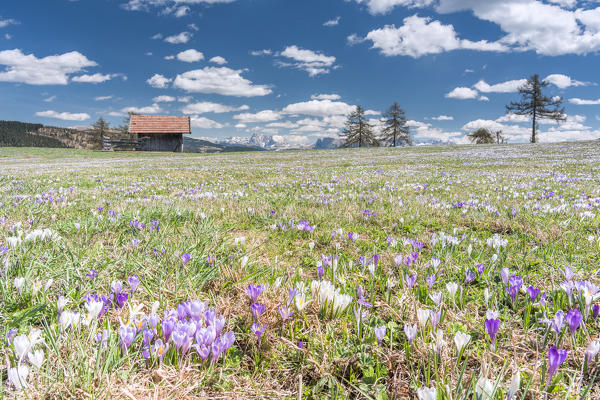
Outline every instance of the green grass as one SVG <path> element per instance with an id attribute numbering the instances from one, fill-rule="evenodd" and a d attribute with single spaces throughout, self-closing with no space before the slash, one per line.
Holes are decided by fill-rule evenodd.
<path id="1" fill-rule="evenodd" d="M 576 290 L 570 299 L 561 287 L 564 265 L 572 267 L 576 280 L 597 285 L 600 262 L 600 160 L 597 142 L 544 145 L 511 145 L 220 154 L 110 153 L 65 149 L 0 148 L 0 246 L 11 247 L 0 259 L 0 354 L 0 396 L 19 396 L 8 376 L 8 368 L 21 364 L 30 368 L 22 394 L 30 398 L 315 398 L 416 398 L 418 389 L 437 387 L 437 399 L 505 398 L 512 375 L 519 371 L 521 383 L 517 399 L 564 398 L 599 398 L 597 359 L 584 363 L 585 348 L 598 337 L 598 322 L 586 313 L 585 298 Z M 129 307 L 111 309 L 101 318 L 85 325 L 87 295 L 111 295 L 111 281 L 123 281 L 135 273 L 142 283 L 127 303 L 147 316 L 156 301 L 159 315 L 185 301 L 200 299 L 227 319 L 223 331 L 235 333 L 235 344 L 214 363 L 202 361 L 193 347 L 183 357 L 172 341 L 162 364 L 153 356 L 147 363 L 142 356 L 143 334 L 138 333 L 127 353 L 121 350 L 119 327 L 137 322 Z M 352 297 L 349 306 L 339 313 L 310 290 L 322 255 L 338 256 L 337 269 L 326 266 L 323 279 L 334 283 L 337 292 Z M 41 329 L 44 342 L 34 346 L 45 354 L 41 369 L 17 357 L 14 344 L 4 346 L 10 329 L 27 336 L 32 328 Z M 576 307 L 585 315 L 573 338 L 568 330 L 557 336 L 537 320 Z M 513 304 L 500 276 L 502 267 L 523 278 L 523 287 L 539 287 L 549 300 L 544 306 L 521 290 Z M 260 343 L 251 328 L 253 319 L 246 287 L 252 283 L 268 287 L 258 300 L 266 308 L 258 322 L 268 325 Z M 417 309 L 440 310 L 441 320 L 435 329 L 429 322 L 409 344 L 403 328 L 417 322 Z M 288 302 L 288 289 L 303 287 L 308 305 L 283 323 L 278 310 Z M 546 388 L 549 344 L 568 351 L 567 358 Z M 59 295 L 69 300 L 64 311 L 80 313 L 80 323 L 62 330 L 56 307 Z M 493 350 L 484 324 L 487 309 L 498 310 L 501 323 Z M 453 338 L 458 330 L 472 336 L 459 361 Z M 27 234 L 48 227 L 57 237 L 44 241 L 25 241 Z M 462 296 L 451 299 L 445 286 L 449 281 L 462 285 Z M 397 266 L 393 257 L 413 254 L 420 253 L 415 263 Z M 358 259 L 381 255 L 373 274 Z M 486 244 L 495 234 L 508 243 L 496 251 Z M 315 227 L 313 232 L 300 231 L 289 223 L 305 220 Z M 434 273 L 432 257 L 441 261 L 432 290 L 425 279 Z M 94 339 L 104 328 L 110 332 L 105 348 Z M 378 347 L 374 329 L 386 325 L 386 336 Z M 359 333 L 353 307 L 365 310 Z M 372 308 L 357 303 L 359 285 Z M 406 287 L 405 277 L 414 274 L 417 279 L 413 289 Z M 436 306 L 430 294 L 443 292 L 441 306 Z M 13 249 L 6 238 L 21 236 L 22 241 Z M 472 283 L 464 284 L 466 271 L 476 274 Z M 480 394 L 486 384 L 493 389 L 490 398 Z M 26 279 L 21 291 L 15 287 L 14 278 Z M 85 277 L 92 268 L 99 274 L 95 280 Z M 487 267 L 480 277 L 475 269 L 479 263 Z M 130 226 L 134 219 L 146 225 L 141 229 Z M 183 252 L 192 256 L 186 265 L 181 262 Z M 422 250 L 414 249 L 411 240 L 422 242 Z M 153 342 L 164 334 L 160 323 Z M 358 234 L 358 241 L 348 240 L 348 232 Z M 150 230 L 153 221 L 159 222 L 160 231 Z M 366 219 L 363 210 L 377 213 Z M 445 342 L 433 347 L 437 337 Z"/>

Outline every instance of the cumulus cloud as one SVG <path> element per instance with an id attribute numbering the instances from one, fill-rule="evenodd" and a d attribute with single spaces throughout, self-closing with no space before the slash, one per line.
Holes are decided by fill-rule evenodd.
<path id="1" fill-rule="evenodd" d="M 337 26 L 339 23 L 341 19 L 341 17 L 339 16 L 335 18 L 327 21 L 324 24 L 323 22 L 323 26 L 329 27 L 333 26 Z"/>
<path id="2" fill-rule="evenodd" d="M 150 78 L 146 81 L 149 85 L 155 88 L 167 88 L 172 79 L 166 77 L 160 74 L 155 74 Z"/>
<path id="3" fill-rule="evenodd" d="M 312 77 L 322 74 L 329 73 L 332 68 L 335 68 L 335 64 L 336 58 L 333 56 L 328 56 L 322 53 L 300 48 L 296 44 L 285 48 L 279 55 L 293 61 L 291 62 L 279 62 L 279 65 L 284 66 L 291 66 L 306 71 Z"/>
<path id="4" fill-rule="evenodd" d="M 561 89 L 564 89 L 573 86 L 586 86 L 587 83 L 571 79 L 569 76 L 562 74 L 552 74 L 543 79 L 548 82 L 556 86 Z"/>
<path id="5" fill-rule="evenodd" d="M 177 75 L 173 84 L 174 87 L 193 93 L 217 94 L 230 96 L 245 97 L 264 96 L 273 92 L 268 85 L 256 85 L 241 76 L 243 70 L 235 70 L 225 67 L 204 67 L 206 68 L 190 71 Z"/>
<path id="6" fill-rule="evenodd" d="M 220 129 L 224 127 L 224 125 L 213 120 L 203 117 L 201 117 L 195 116 L 191 118 L 191 123 L 192 127 L 203 129 Z"/>
<path id="7" fill-rule="evenodd" d="M 121 109 L 121 112 L 125 113 L 134 112 L 132 113 L 145 114 L 154 114 L 159 113 L 163 111 L 159 104 L 155 103 L 150 106 L 142 107 L 126 107 Z"/>
<path id="8" fill-rule="evenodd" d="M 87 74 L 82 75 L 73 77 L 72 81 L 76 82 L 85 83 L 94 83 L 92 84 L 102 83 L 120 75 L 116 74 L 106 74 L 96 73 L 91 75 Z"/>
<path id="9" fill-rule="evenodd" d="M 570 98 L 569 101 L 571 104 L 580 105 L 600 105 L 600 99 L 595 100 L 591 100 L 576 98 Z"/>
<path id="10" fill-rule="evenodd" d="M 233 118 L 238 120 L 243 123 L 256 123 L 273 121 L 281 119 L 281 115 L 279 112 L 271 110 L 264 110 L 257 113 L 244 113 L 233 116 Z"/>
<path id="11" fill-rule="evenodd" d="M 450 121 L 454 120 L 454 117 L 445 115 L 441 115 L 439 116 L 430 118 L 433 120 L 440 121 Z"/>
<path id="12" fill-rule="evenodd" d="M 527 83 L 527 79 L 520 79 L 518 80 L 511 80 L 504 82 L 492 85 L 490 85 L 483 80 L 478 81 L 473 87 L 483 93 L 509 93 L 518 92 L 519 88 Z"/>
<path id="13" fill-rule="evenodd" d="M 83 121 L 89 119 L 90 115 L 86 113 L 76 113 L 62 112 L 58 112 L 51 110 L 36 112 L 35 115 L 37 116 L 58 119 L 72 121 Z"/>
<path id="14" fill-rule="evenodd" d="M 155 103 L 166 102 L 172 102 L 176 101 L 176 98 L 172 96 L 162 95 L 160 96 L 154 97 L 153 100 Z"/>
<path id="15" fill-rule="evenodd" d="M 184 114 L 192 114 L 215 113 L 223 113 L 248 110 L 250 106 L 244 105 L 238 107 L 234 107 L 216 103 L 210 102 L 199 102 L 197 103 L 189 104 L 185 106 L 182 110 Z"/>
<path id="16" fill-rule="evenodd" d="M 404 19 L 404 25 L 397 27 L 393 25 L 387 25 L 381 28 L 370 31 L 365 38 L 373 43 L 372 48 L 379 49 L 381 53 L 387 56 L 409 56 L 415 58 L 430 54 L 437 54 L 448 51 L 460 49 L 501 52 L 508 50 L 506 46 L 497 42 L 490 42 L 483 40 L 475 42 L 458 38 L 453 26 L 443 24 L 439 21 L 414 15 Z"/>
<path id="17" fill-rule="evenodd" d="M 254 56 L 263 56 L 270 55 L 273 53 L 272 50 L 268 49 L 261 49 L 263 50 L 258 50 L 250 51 L 250 54 Z"/>
<path id="18" fill-rule="evenodd" d="M 190 8 L 184 5 L 186 4 L 193 5 L 201 4 L 208 5 L 223 3 L 231 3 L 237 0 L 129 0 L 121 6 L 128 11 L 148 11 L 154 9 L 160 9 L 162 14 L 172 14 L 177 17 L 180 17 L 188 13 L 187 9 L 183 15 L 176 15 L 185 11 L 180 11 L 182 7 Z"/>
<path id="19" fill-rule="evenodd" d="M 113 95 L 109 95 L 105 96 L 98 96 L 93 99 L 96 101 L 101 101 L 108 100 L 113 98 Z"/>
<path id="20" fill-rule="evenodd" d="M 190 63 L 200 61 L 204 59 L 204 57 L 203 53 L 198 51 L 194 49 L 190 49 L 181 52 L 176 55 L 176 57 L 179 61 L 186 62 Z"/>
<path id="21" fill-rule="evenodd" d="M 343 102 L 328 100 L 317 100 L 313 99 L 313 100 L 291 104 L 286 106 L 282 111 L 284 114 L 299 115 L 307 115 L 321 117 L 336 115 L 346 115 L 353 111 L 356 107 Z"/>
<path id="22" fill-rule="evenodd" d="M 39 58 L 32 54 L 24 55 L 20 49 L 8 50 L 0 51 L 0 65 L 6 66 L 6 70 L 0 72 L 0 82 L 10 82 L 23 83 L 33 85 L 67 85 L 71 74 L 81 72 L 87 67 L 92 67 L 97 65 L 97 63 L 88 59 L 87 57 L 80 53 L 75 51 L 67 53 Z"/>
<path id="23" fill-rule="evenodd" d="M 374 15 L 381 14 L 385 14 L 391 11 L 394 7 L 398 6 L 402 6 L 411 8 L 418 7 L 423 7 L 431 5 L 435 0 L 355 0 L 357 3 L 366 5 L 370 14 Z"/>
<path id="24" fill-rule="evenodd" d="M 216 57 L 212 57 L 209 61 L 216 64 L 220 65 L 224 65 L 227 64 L 227 60 L 223 57 L 219 56 L 214 56 Z"/>
<path id="25" fill-rule="evenodd" d="M 318 94 L 314 95 L 311 95 L 311 99 L 314 100 L 337 100 L 341 99 L 341 96 L 337 94 Z"/>
<path id="26" fill-rule="evenodd" d="M 163 41 L 173 44 L 183 44 L 188 42 L 192 37 L 192 33 L 185 31 L 175 35 L 169 36 L 163 39 L 165 40 Z"/>
<path id="27" fill-rule="evenodd" d="M 2 28 L 6 27 L 10 25 L 15 25 L 19 24 L 19 22 L 13 19 L 4 19 L 0 18 L 0 28 Z"/>
<path id="28" fill-rule="evenodd" d="M 478 96 L 478 91 L 467 87 L 457 87 L 450 92 L 445 95 L 446 98 L 465 99 L 476 99 Z"/>

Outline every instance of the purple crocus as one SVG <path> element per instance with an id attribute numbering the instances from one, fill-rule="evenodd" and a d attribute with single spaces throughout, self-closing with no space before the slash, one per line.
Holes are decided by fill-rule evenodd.
<path id="1" fill-rule="evenodd" d="M 464 284 L 468 284 L 473 281 L 476 277 L 474 273 L 471 271 L 469 270 L 465 272 L 465 280 Z"/>
<path id="2" fill-rule="evenodd" d="M 374 330 L 378 344 L 379 345 L 381 346 L 382 341 L 386 334 L 386 326 L 384 325 L 380 326 L 376 326 Z"/>
<path id="3" fill-rule="evenodd" d="M 266 308 L 267 307 L 263 304 L 259 303 L 253 303 L 251 309 L 252 307 L 252 313 L 255 320 L 259 320 L 258 319 L 264 312 Z"/>
<path id="4" fill-rule="evenodd" d="M 134 274 L 135 275 L 128 276 L 127 281 L 128 282 L 131 294 L 133 295 L 140 283 L 140 280 L 138 276 Z"/>
<path id="5" fill-rule="evenodd" d="M 123 326 L 119 329 L 119 333 L 121 340 L 121 348 L 124 354 L 125 353 L 126 353 L 128 349 L 133 342 L 137 333 L 135 328 L 133 327 L 129 327 Z"/>
<path id="6" fill-rule="evenodd" d="M 321 279 L 324 273 L 324 267 L 321 265 L 317 267 L 317 271 L 319 279 Z"/>
<path id="7" fill-rule="evenodd" d="M 117 305 L 119 309 L 123 307 L 127 301 L 129 296 L 127 292 L 121 292 L 116 295 Z"/>
<path id="8" fill-rule="evenodd" d="M 548 376 L 547 387 L 549 386 L 556 371 L 563 363 L 566 359 L 567 355 L 567 350 L 558 349 L 554 346 L 550 346 L 548 354 Z"/>
<path id="9" fill-rule="evenodd" d="M 507 286 L 510 275 L 510 272 L 508 268 L 502 268 L 501 273 L 500 271 L 501 278 L 505 286 L 506 284 Z"/>
<path id="10" fill-rule="evenodd" d="M 278 309 L 283 322 L 285 323 L 288 319 L 289 320 L 294 313 L 293 309 L 292 309 L 289 307 L 284 306 L 280 306 L 279 309 Z"/>
<path id="11" fill-rule="evenodd" d="M 246 290 L 246 293 L 253 303 L 255 303 L 259 296 L 262 294 L 263 288 L 261 285 L 249 285 Z"/>
<path id="12" fill-rule="evenodd" d="M 266 329 L 267 325 L 266 324 L 262 324 L 262 325 L 257 322 L 256 322 L 252 324 L 251 329 L 253 333 L 257 336 L 258 340 L 258 344 L 260 347 L 262 336 L 263 334 Z"/>
<path id="13" fill-rule="evenodd" d="M 492 346 L 495 350 L 495 337 L 497 332 L 498 332 L 500 325 L 500 320 L 496 318 L 485 319 L 485 324 L 488 334 L 490 337 L 492 344 Z"/>
<path id="14" fill-rule="evenodd" d="M 433 287 L 436 281 L 436 275 L 434 274 L 431 275 L 426 277 L 426 281 L 430 290 L 434 288 Z"/>
<path id="15" fill-rule="evenodd" d="M 185 265 L 190 261 L 191 257 L 192 256 L 188 253 L 183 253 L 181 256 L 182 264 Z"/>
<path id="16" fill-rule="evenodd" d="M 567 312 L 565 319 L 566 319 L 568 325 L 572 335 L 574 335 L 576 330 L 580 325 L 583 317 L 582 316 L 578 309 L 574 308 Z"/>
<path id="17" fill-rule="evenodd" d="M 92 280 L 96 279 L 96 278 L 98 275 L 94 268 L 91 268 L 87 274 L 85 276 L 90 279 Z"/>
<path id="18" fill-rule="evenodd" d="M 506 288 L 507 293 L 509 294 L 513 303 L 514 303 L 515 300 L 519 290 L 518 287 L 514 286 L 510 286 Z"/>
<path id="19" fill-rule="evenodd" d="M 485 268 L 486 268 L 484 264 L 478 264 L 476 267 L 477 270 L 480 277 L 481 277 L 481 276 L 485 270 Z"/>
<path id="20" fill-rule="evenodd" d="M 541 290 L 532 286 L 529 286 L 528 289 L 528 293 L 532 302 L 534 302 L 540 293 Z"/>
<path id="21" fill-rule="evenodd" d="M 112 281 L 111 284 L 111 289 L 114 294 L 117 295 L 120 293 L 121 293 L 123 287 L 122 282 L 118 281 Z"/>
<path id="22" fill-rule="evenodd" d="M 152 348 L 152 353 L 158 358 L 160 363 L 162 363 L 165 354 L 168 350 L 169 346 L 168 343 L 164 343 L 161 339 L 157 339 L 154 344 Z"/>
<path id="23" fill-rule="evenodd" d="M 168 342 L 175 328 L 176 324 L 176 319 L 174 318 L 165 318 L 165 319 L 162 324 L 163 335 L 164 337 L 165 342 Z"/>
<path id="24" fill-rule="evenodd" d="M 600 312 L 600 305 L 596 304 L 595 303 L 592 307 L 592 317 L 593 319 L 597 319 Z"/>
<path id="25" fill-rule="evenodd" d="M 410 276 L 406 276 L 404 279 L 405 284 L 408 289 L 412 289 L 414 286 L 416 282 L 417 277 L 414 274 Z"/>

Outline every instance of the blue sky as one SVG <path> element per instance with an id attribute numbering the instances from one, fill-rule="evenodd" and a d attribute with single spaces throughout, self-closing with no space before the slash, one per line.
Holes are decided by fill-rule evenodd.
<path id="1" fill-rule="evenodd" d="M 309 144 L 321 137 L 336 136 L 348 112 L 358 103 L 367 109 L 375 126 L 381 113 L 395 100 L 405 109 L 414 138 L 422 142 L 464 143 L 466 133 L 480 127 L 502 130 L 511 142 L 528 141 L 530 126 L 526 119 L 504 114 L 504 105 L 519 98 L 517 91 L 523 79 L 536 72 L 551 83 L 546 93 L 564 98 L 568 121 L 560 125 L 542 120 L 540 141 L 582 140 L 600 137 L 600 96 L 598 71 L 600 67 L 600 1 L 552 0 L 264 0 L 4 0 L 0 6 L 0 119 L 43 123 L 58 126 L 90 125 L 101 115 L 112 124 L 120 124 L 126 112 L 192 116 L 194 137 L 219 138 L 266 133 L 285 143 Z"/>

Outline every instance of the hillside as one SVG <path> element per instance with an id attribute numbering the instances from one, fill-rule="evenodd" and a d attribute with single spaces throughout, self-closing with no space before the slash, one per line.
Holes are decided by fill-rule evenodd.
<path id="1" fill-rule="evenodd" d="M 18 122 L 14 121 L 0 121 L 0 147 L 38 147 L 61 148 L 69 147 L 55 138 L 46 137 L 33 134 L 30 132 L 36 132 L 43 128 L 43 125 Z"/>

